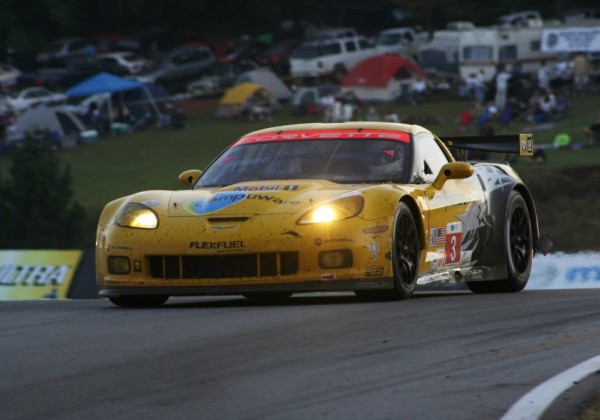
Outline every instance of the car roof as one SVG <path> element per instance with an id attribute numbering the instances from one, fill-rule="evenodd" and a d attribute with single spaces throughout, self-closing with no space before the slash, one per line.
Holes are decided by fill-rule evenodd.
<path id="1" fill-rule="evenodd" d="M 371 129 L 397 131 L 404 132 L 410 134 L 416 134 L 422 132 L 431 132 L 423 126 L 399 123 L 376 122 L 356 121 L 350 121 L 352 122 L 328 123 L 307 123 L 277 126 L 259 130 L 246 134 L 250 135 L 283 131 L 312 131 L 338 129 Z"/>

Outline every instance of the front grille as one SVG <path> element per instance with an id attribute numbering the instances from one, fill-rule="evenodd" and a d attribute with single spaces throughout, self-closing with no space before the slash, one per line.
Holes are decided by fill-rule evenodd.
<path id="1" fill-rule="evenodd" d="M 214 278 L 232 278 L 259 277 L 281 275 L 291 275 L 298 272 L 298 252 L 286 252 L 284 253 L 270 253 L 235 255 L 211 256 L 148 256 L 151 277 L 159 279 L 191 279 Z"/>

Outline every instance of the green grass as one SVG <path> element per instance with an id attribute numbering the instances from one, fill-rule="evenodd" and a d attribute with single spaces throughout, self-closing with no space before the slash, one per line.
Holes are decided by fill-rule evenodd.
<path id="1" fill-rule="evenodd" d="M 92 232 L 102 207 L 111 200 L 142 190 L 183 188 L 176 179 L 183 170 L 195 168 L 202 169 L 221 151 L 244 133 L 273 125 L 319 121 L 318 116 L 291 116 L 288 107 L 274 114 L 274 122 L 254 122 L 214 118 L 214 105 L 190 118 L 187 129 L 180 130 L 149 130 L 126 135 L 117 135 L 104 138 L 92 143 L 58 152 L 58 156 L 62 163 L 70 167 L 76 201 L 83 206 L 87 214 L 89 227 Z M 466 134 L 477 134 L 477 127 L 462 128 L 458 123 L 460 112 L 469 108 L 471 103 L 467 100 L 444 97 L 430 97 L 419 105 L 397 104 L 376 105 L 381 115 L 389 108 L 395 108 L 402 120 L 417 119 L 421 122 L 438 118 L 440 122 L 422 123 L 439 135 Z M 570 111 L 556 129 L 534 132 L 535 144 L 551 143 L 556 133 L 565 132 L 570 134 L 574 142 L 584 142 L 582 128 L 590 124 L 600 108 L 599 96 L 585 96 L 572 99 Z M 523 159 L 516 163 L 517 170 L 527 174 L 527 178 L 571 166 L 599 165 L 600 159 L 600 147 L 575 151 L 548 151 L 548 162 L 542 165 L 534 165 Z M 524 128 L 533 125 L 524 120 L 518 120 L 510 126 L 495 125 L 496 134 L 523 132 Z M 8 156 L 0 156 L 0 172 L 6 179 L 9 163 Z"/>

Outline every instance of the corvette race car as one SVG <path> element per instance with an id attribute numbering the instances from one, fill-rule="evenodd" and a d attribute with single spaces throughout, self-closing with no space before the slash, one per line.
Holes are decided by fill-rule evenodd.
<path id="1" fill-rule="evenodd" d="M 230 146 L 204 170 L 187 170 L 178 177 L 188 190 L 140 192 L 108 203 L 99 218 L 96 247 L 96 266 L 99 295 L 121 306 L 161 306 L 170 296 L 239 294 L 248 298 L 283 299 L 300 292 L 353 291 L 359 298 L 371 300 L 409 298 L 419 283 L 442 280 L 463 282 L 475 293 L 517 292 L 526 287 L 540 235 L 535 205 L 528 188 L 508 164 L 464 161 L 453 156 L 473 150 L 533 155 L 532 135 L 453 138 L 440 138 L 422 126 L 379 122 L 324 123 L 302 124 L 275 127 L 249 133 Z"/>

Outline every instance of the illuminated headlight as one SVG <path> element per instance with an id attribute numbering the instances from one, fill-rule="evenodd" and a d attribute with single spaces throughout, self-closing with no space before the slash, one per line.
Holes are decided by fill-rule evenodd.
<path id="1" fill-rule="evenodd" d="M 325 203 L 307 213 L 298 220 L 296 224 L 304 224 L 323 223 L 344 220 L 355 216 L 362 211 L 364 204 L 364 199 L 360 196 L 354 195 Z"/>
<path id="2" fill-rule="evenodd" d="M 116 222 L 118 226 L 145 229 L 155 229 L 158 225 L 158 216 L 148 207 L 139 203 L 128 203 L 118 214 L 116 218 Z"/>
<path id="3" fill-rule="evenodd" d="M 129 258 L 120 256 L 113 256 L 109 257 L 107 263 L 109 274 L 130 274 L 130 263 Z"/>

